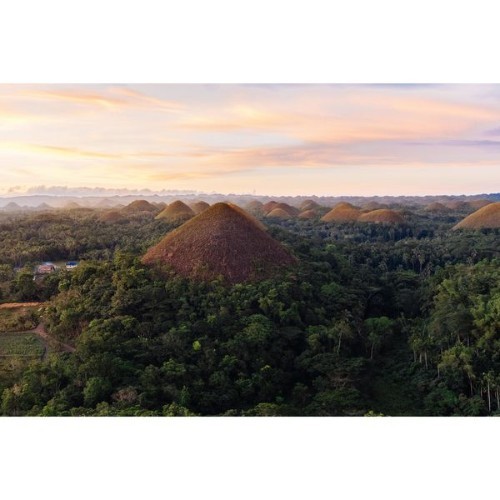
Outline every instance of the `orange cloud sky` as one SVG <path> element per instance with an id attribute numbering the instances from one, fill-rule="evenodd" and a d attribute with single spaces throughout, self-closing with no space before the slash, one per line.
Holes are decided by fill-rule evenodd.
<path id="1" fill-rule="evenodd" d="M 479 181 L 484 191 L 498 190 L 499 177 L 492 168 L 500 159 L 500 148 L 491 132 L 500 127 L 500 87 L 459 85 L 406 88 L 400 86 L 324 85 L 297 86 L 109 85 L 0 85 L 0 161 L 6 189 L 17 185 L 64 184 L 112 187 L 186 188 L 244 192 L 252 186 L 285 194 L 289 186 L 301 187 L 309 193 L 325 189 L 321 177 L 341 181 L 347 189 L 366 189 L 355 179 L 368 167 L 377 170 L 381 179 L 380 194 L 387 190 L 387 178 L 404 194 L 414 188 L 419 169 L 440 168 L 443 192 L 461 185 L 464 193 Z M 394 168 L 399 168 L 400 177 L 394 177 Z"/>

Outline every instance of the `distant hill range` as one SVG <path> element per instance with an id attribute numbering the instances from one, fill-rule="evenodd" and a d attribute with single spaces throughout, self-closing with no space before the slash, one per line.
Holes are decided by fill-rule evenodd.
<path id="1" fill-rule="evenodd" d="M 353 196 L 267 196 L 226 194 L 190 194 L 150 195 L 83 196 L 44 195 L 8 196 L 0 197 L 0 210 L 16 211 L 21 210 L 39 210 L 62 209 L 77 205 L 83 208 L 111 208 L 128 205 L 135 201 L 144 200 L 150 203 L 170 203 L 179 200 L 190 206 L 198 202 L 202 201 L 212 205 L 219 202 L 230 202 L 242 206 L 246 206 L 253 202 L 259 202 L 265 205 L 272 201 L 278 204 L 287 205 L 296 208 L 306 209 L 321 206 L 332 207 L 342 201 L 357 206 L 368 206 L 380 208 L 403 206 L 427 206 L 435 203 L 458 208 L 465 202 L 477 201 L 479 205 L 485 201 L 496 202 L 500 201 L 500 193 L 452 196 L 441 195 L 425 196 L 373 196 L 369 197 Z"/>

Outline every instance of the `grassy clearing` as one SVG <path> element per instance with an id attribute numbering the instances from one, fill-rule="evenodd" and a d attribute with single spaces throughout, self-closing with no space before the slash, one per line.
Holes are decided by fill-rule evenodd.
<path id="1" fill-rule="evenodd" d="M 39 306 L 35 307 L 2 308 L 0 308 L 0 332 L 20 332 L 34 329 L 37 325 L 39 320 L 38 313 Z"/>
<path id="2" fill-rule="evenodd" d="M 40 358 L 44 351 L 44 345 L 43 343 L 36 334 L 28 332 L 18 332 L 14 333 L 10 332 L 11 333 L 0 333 L 0 357 L 12 357 L 16 356 L 27 357 Z"/>

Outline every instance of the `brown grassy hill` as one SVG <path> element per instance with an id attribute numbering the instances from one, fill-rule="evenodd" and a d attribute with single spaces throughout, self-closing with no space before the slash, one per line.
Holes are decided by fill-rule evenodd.
<path id="1" fill-rule="evenodd" d="M 300 210 L 286 203 L 278 203 L 274 208 L 273 210 L 277 209 L 281 209 L 288 213 L 293 217 L 297 216 L 300 212 Z"/>
<path id="2" fill-rule="evenodd" d="M 424 210 L 430 212 L 449 212 L 450 210 L 451 209 L 441 203 L 437 202 L 433 202 L 425 206 Z"/>
<path id="3" fill-rule="evenodd" d="M 309 210 L 313 210 L 319 207 L 320 205 L 316 202 L 313 200 L 306 200 L 302 202 L 299 207 L 301 212 L 304 212 Z"/>
<path id="4" fill-rule="evenodd" d="M 158 211 L 157 207 L 145 200 L 136 200 L 128 205 L 121 209 L 123 213 L 130 214 L 134 214 L 138 213 L 143 212 L 157 213 Z"/>
<path id="5" fill-rule="evenodd" d="M 278 202 L 274 201 L 269 201 L 262 206 L 264 213 L 267 214 L 271 212 L 278 204 Z"/>
<path id="6" fill-rule="evenodd" d="M 345 202 L 341 202 L 321 218 L 322 221 L 327 222 L 350 222 L 358 220 L 361 213 L 359 208 L 352 205 L 352 204 Z"/>
<path id="7" fill-rule="evenodd" d="M 253 215 L 253 214 L 249 213 L 236 204 L 230 203 L 226 203 L 230 206 L 241 213 L 242 214 L 247 218 L 251 220 L 254 224 L 262 230 L 267 232 L 268 228 L 263 222 L 262 222 Z"/>
<path id="8" fill-rule="evenodd" d="M 359 208 L 348 202 L 340 202 L 338 203 L 331 208 L 340 208 L 338 209 L 345 208 L 355 208 L 359 210 Z"/>
<path id="9" fill-rule="evenodd" d="M 371 201 L 362 205 L 362 209 L 366 211 L 371 211 L 379 209 L 387 209 L 388 207 L 387 205 L 380 203 L 376 201 Z"/>
<path id="10" fill-rule="evenodd" d="M 150 249 L 141 261 L 147 265 L 167 266 L 183 276 L 204 280 L 211 280 L 221 276 L 231 284 L 268 278 L 279 268 L 293 265 L 297 260 L 284 247 L 256 225 L 254 221 L 242 210 L 225 203 L 216 203 L 207 210 L 168 234 L 160 243 Z"/>
<path id="11" fill-rule="evenodd" d="M 456 225 L 455 225 L 453 229 L 469 229 L 492 228 L 500 228 L 500 202 L 496 202 L 483 207 L 466 217 Z"/>
<path id="12" fill-rule="evenodd" d="M 460 210 L 466 208 L 468 208 L 467 203 L 463 201 L 461 201 L 455 200 L 457 201 L 452 201 L 444 203 L 445 206 L 452 210 Z"/>
<path id="13" fill-rule="evenodd" d="M 195 216 L 194 212 L 191 208 L 181 201 L 178 200 L 167 206 L 161 213 L 157 215 L 156 219 L 164 219 L 170 222 L 174 222 L 174 223 L 186 221 Z"/>
<path id="14" fill-rule="evenodd" d="M 123 219 L 124 221 L 123 214 L 118 210 L 109 210 L 99 215 L 99 219 L 100 221 L 113 223 L 111 222 L 116 222 Z"/>
<path id="15" fill-rule="evenodd" d="M 291 219 L 293 216 L 288 212 L 281 208 L 275 208 L 266 215 L 267 218 L 271 218 L 284 220 Z"/>
<path id="16" fill-rule="evenodd" d="M 386 223 L 397 224 L 402 224 L 405 222 L 402 216 L 398 213 L 393 210 L 387 209 L 378 209 L 361 215 L 358 220 L 361 222 Z"/>
<path id="17" fill-rule="evenodd" d="M 53 210 L 53 207 L 44 202 L 45 203 L 42 203 L 35 208 L 38 210 Z"/>
<path id="18" fill-rule="evenodd" d="M 72 200 L 64 205 L 63 209 L 68 210 L 78 209 L 82 208 L 82 206 Z"/>
<path id="19" fill-rule="evenodd" d="M 160 211 L 161 211 L 167 207 L 167 203 L 163 202 L 152 202 L 153 205 Z"/>
<path id="20" fill-rule="evenodd" d="M 481 200 L 472 200 L 466 203 L 469 205 L 470 208 L 477 210 L 486 206 L 492 203 L 492 201 L 483 199 L 479 199 Z"/>
<path id="21" fill-rule="evenodd" d="M 3 210 L 8 211 L 16 211 L 21 210 L 21 208 L 17 203 L 13 202 L 9 202 L 3 209 Z"/>
<path id="22" fill-rule="evenodd" d="M 210 207 L 210 206 L 207 202 L 203 201 L 199 201 L 189 205 L 193 212 L 197 215 L 201 213 Z"/>
<path id="23" fill-rule="evenodd" d="M 314 209 L 310 209 L 302 212 L 298 215 L 298 218 L 307 220 L 308 219 L 313 219 L 317 217 L 318 216 L 316 211 Z"/>
<path id="24" fill-rule="evenodd" d="M 106 198 L 101 200 L 95 205 L 96 207 L 97 208 L 112 208 L 114 205 L 112 201 Z"/>
<path id="25" fill-rule="evenodd" d="M 259 215 L 262 215 L 264 212 L 263 206 L 262 202 L 261 202 L 257 200 L 253 200 L 246 205 L 245 205 L 244 209 L 248 212 Z"/>

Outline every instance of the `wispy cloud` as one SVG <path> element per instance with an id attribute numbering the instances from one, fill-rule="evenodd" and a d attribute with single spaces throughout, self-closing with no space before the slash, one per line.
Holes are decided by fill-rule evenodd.
<path id="1" fill-rule="evenodd" d="M 233 103 L 215 111 L 211 109 L 187 115 L 177 124 L 184 130 L 210 133 L 217 132 L 257 131 L 270 133 L 276 131 L 300 141 L 334 142 L 339 143 L 343 142 L 437 138 L 450 138 L 482 121 L 492 121 L 500 118 L 500 109 L 477 104 L 448 102 L 426 97 L 412 95 L 408 97 L 373 91 L 362 93 L 355 93 L 351 91 L 342 95 L 340 101 L 325 99 L 323 95 L 303 97 L 293 106 L 285 106 L 281 103 L 256 104 L 252 103 Z"/>
<path id="2" fill-rule="evenodd" d="M 141 92 L 125 87 L 117 87 L 112 89 L 116 95 L 120 95 L 125 97 L 130 105 L 152 107 L 156 109 L 165 110 L 171 112 L 179 112 L 186 107 L 181 103 L 177 101 L 157 98 L 145 95 Z"/>
<path id="3" fill-rule="evenodd" d="M 20 153 L 39 154 L 69 158 L 112 159 L 117 159 L 121 157 L 121 155 L 94 151 L 88 151 L 75 148 L 35 144 L 29 144 L 6 142 L 0 142 L 0 150 L 16 152 Z"/>
<path id="4" fill-rule="evenodd" d="M 123 86 L 111 86 L 100 92 L 91 92 L 80 89 L 71 90 L 63 88 L 50 90 L 46 89 L 22 89 L 17 93 L 18 97 L 33 100 L 38 100 L 55 103 L 60 102 L 65 102 L 78 105 L 95 106 L 110 110 L 133 107 L 146 108 L 151 108 L 164 111 L 177 112 L 183 108 L 182 104 L 178 102 L 151 97 L 140 92 Z"/>
<path id="5" fill-rule="evenodd" d="M 495 127 L 497 128 L 493 128 L 486 131 L 484 133 L 485 136 L 500 136 L 500 127 Z"/>
<path id="6" fill-rule="evenodd" d="M 423 146 L 440 147 L 444 146 L 455 147 L 463 147 L 486 148 L 496 148 L 500 147 L 500 141 L 492 140 L 442 140 L 444 141 L 412 142 L 405 143 L 412 146 Z"/>
<path id="7" fill-rule="evenodd" d="M 77 91 L 65 90 L 24 90 L 20 92 L 20 96 L 27 98 L 51 101 L 59 101 L 68 102 L 76 104 L 95 105 L 107 108 L 115 108 L 127 105 L 127 100 L 110 96 L 100 93 L 94 93 Z"/>

